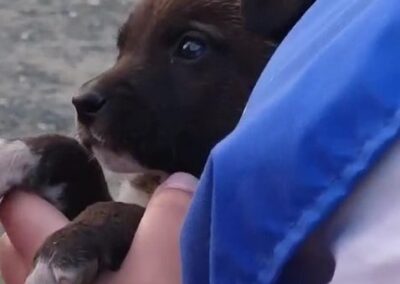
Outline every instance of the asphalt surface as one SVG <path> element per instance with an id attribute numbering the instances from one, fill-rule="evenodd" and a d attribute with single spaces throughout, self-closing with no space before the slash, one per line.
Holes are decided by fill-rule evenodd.
<path id="1" fill-rule="evenodd" d="M 115 39 L 118 27 L 127 16 L 132 0 L 0 0 L 0 137 L 5 138 L 53 132 L 69 133 L 73 130 L 74 114 L 70 101 L 80 85 L 86 80 L 102 71 L 113 62 L 115 55 Z"/>

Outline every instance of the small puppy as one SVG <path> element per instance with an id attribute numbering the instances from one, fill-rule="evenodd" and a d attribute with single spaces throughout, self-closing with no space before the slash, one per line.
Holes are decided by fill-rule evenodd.
<path id="1" fill-rule="evenodd" d="M 118 269 L 128 251 L 137 226 L 145 210 L 141 206 L 112 202 L 103 173 L 97 159 L 105 167 L 118 173 L 141 173 L 152 177 L 151 182 L 141 179 L 133 183 L 150 193 L 154 187 L 164 176 L 177 171 L 184 171 L 199 177 L 211 148 L 232 130 L 240 118 L 249 95 L 261 71 L 281 40 L 313 1 L 303 0 L 273 1 L 244 1 L 244 13 L 261 12 L 266 14 L 257 18 L 247 17 L 247 25 L 252 28 L 264 27 L 263 37 L 245 29 L 240 0 L 140 0 L 121 29 L 117 43 L 119 53 L 115 66 L 83 85 L 78 96 L 72 100 L 77 112 L 78 128 L 81 144 L 70 138 L 52 135 L 0 142 L 0 190 L 2 195 L 11 189 L 22 186 L 38 194 L 53 204 L 72 220 L 71 224 L 48 238 L 37 254 L 31 274 L 27 280 L 28 284 L 59 283 L 71 283 L 78 284 L 91 283 L 101 271 Z"/>

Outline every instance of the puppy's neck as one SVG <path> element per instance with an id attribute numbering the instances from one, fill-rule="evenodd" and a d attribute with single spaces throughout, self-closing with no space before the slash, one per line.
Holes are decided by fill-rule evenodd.
<path id="1" fill-rule="evenodd" d="M 119 176 L 120 181 L 121 180 L 117 196 L 116 196 L 115 200 L 121 202 L 138 205 L 146 207 L 152 195 L 157 187 L 166 179 L 167 175 L 162 173 L 156 174 L 151 174 L 133 174 L 129 175 Z"/>

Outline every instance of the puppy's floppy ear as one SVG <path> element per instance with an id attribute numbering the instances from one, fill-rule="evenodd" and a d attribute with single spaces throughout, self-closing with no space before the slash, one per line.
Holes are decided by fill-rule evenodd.
<path id="1" fill-rule="evenodd" d="M 266 38 L 279 42 L 285 37 L 290 30 L 307 10 L 316 0 L 242 0 L 242 10 L 246 25 L 249 30 L 262 34 Z"/>

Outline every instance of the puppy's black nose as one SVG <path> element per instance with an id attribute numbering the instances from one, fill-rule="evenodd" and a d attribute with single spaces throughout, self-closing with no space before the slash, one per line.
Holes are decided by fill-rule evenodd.
<path id="1" fill-rule="evenodd" d="M 100 111 L 105 104 L 106 103 L 106 99 L 100 94 L 96 92 L 90 92 L 75 97 L 71 100 L 76 109 L 78 115 L 78 119 L 82 122 L 86 122 L 90 119 L 93 119 L 96 114 Z"/>

